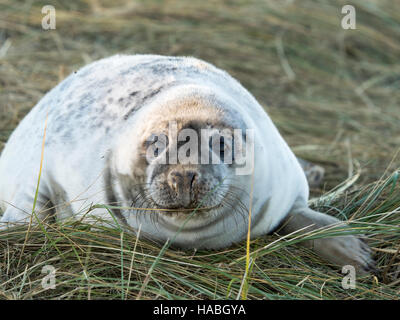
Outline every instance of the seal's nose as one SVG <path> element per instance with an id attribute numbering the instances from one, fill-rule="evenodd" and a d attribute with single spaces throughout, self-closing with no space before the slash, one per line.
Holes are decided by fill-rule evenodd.
<path id="1" fill-rule="evenodd" d="M 168 183 L 170 187 L 175 193 L 179 204 L 185 207 L 189 206 L 193 200 L 193 189 L 198 182 L 199 175 L 196 171 L 190 170 L 171 170 L 168 175 Z"/>

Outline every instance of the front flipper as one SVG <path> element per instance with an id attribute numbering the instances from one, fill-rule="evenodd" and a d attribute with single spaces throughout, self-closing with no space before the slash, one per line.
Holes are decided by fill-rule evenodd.
<path id="1" fill-rule="evenodd" d="M 325 238 L 320 238 L 312 240 L 305 240 L 300 244 L 312 249 L 320 256 L 324 259 L 332 263 L 341 267 L 347 265 L 353 266 L 361 274 L 366 274 L 375 271 L 375 264 L 371 256 L 371 250 L 365 242 L 356 236 L 350 235 L 344 235 Z M 304 208 L 296 209 L 288 215 L 277 232 L 281 235 L 286 235 L 297 231 L 304 228 L 300 233 L 305 233 L 319 229 L 321 230 L 328 227 L 337 226 L 341 229 L 346 228 L 345 223 L 333 217 L 313 210 L 306 207 Z"/>
<path id="2" fill-rule="evenodd" d="M 39 221 L 43 221 L 53 213 L 50 201 L 45 197 L 39 194 L 36 203 L 35 216 L 32 216 L 33 204 L 34 200 L 32 196 L 28 196 L 21 192 L 15 199 L 12 203 L 5 202 L 4 204 L 6 208 L 5 212 L 3 214 L 0 218 L 0 229 L 3 229 L 17 225 L 27 224 L 31 222 L 34 224 L 38 223 L 37 218 Z"/>

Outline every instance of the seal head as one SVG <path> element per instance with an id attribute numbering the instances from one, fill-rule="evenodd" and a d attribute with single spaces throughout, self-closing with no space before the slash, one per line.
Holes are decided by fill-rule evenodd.
<path id="1" fill-rule="evenodd" d="M 248 175 L 245 179 L 237 174 L 238 158 L 242 160 L 246 155 L 246 123 L 228 109 L 224 108 L 224 103 L 205 92 L 203 87 L 180 87 L 181 94 L 170 100 L 163 97 L 137 116 L 132 133 L 137 137 L 132 137 L 130 133 L 124 134 L 116 150 L 113 166 L 114 185 L 120 185 L 114 188 L 114 194 L 118 194 L 118 202 L 128 203 L 132 210 L 126 210 L 123 214 L 128 225 L 136 229 L 141 225 L 141 229 L 157 236 L 159 240 L 174 239 L 174 244 L 183 247 L 216 247 L 215 239 L 225 243 L 229 237 L 229 243 L 238 240 L 226 229 L 235 226 L 239 231 L 236 236 L 243 237 L 243 223 L 247 223 L 247 211 L 246 206 Z M 130 152 L 129 156 L 131 160 L 126 167 L 126 152 Z M 125 147 L 130 140 L 130 151 Z M 225 233 L 227 239 L 221 239 Z"/>

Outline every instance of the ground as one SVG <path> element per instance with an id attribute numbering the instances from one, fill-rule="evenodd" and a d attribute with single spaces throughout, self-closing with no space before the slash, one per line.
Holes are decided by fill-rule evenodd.
<path id="1" fill-rule="evenodd" d="M 240 297 L 250 299 L 394 299 L 400 295 L 400 189 L 398 181 L 400 134 L 400 68 L 398 64 L 400 53 L 400 3 L 388 0 L 330 1 L 326 0 L 278 1 L 225 0 L 201 1 L 120 0 L 111 2 L 93 0 L 49 1 L 26 1 L 4 0 L 0 4 L 0 150 L 20 120 L 46 92 L 69 74 L 89 62 L 117 53 L 148 53 L 196 56 L 226 70 L 243 84 L 265 108 L 296 155 L 326 167 L 325 183 L 321 188 L 313 190 L 311 204 L 320 210 L 353 222 L 354 232 L 366 234 L 374 251 L 379 274 L 357 279 L 356 289 L 344 289 L 342 285 L 344 274 L 320 260 L 309 251 L 295 246 L 296 239 L 279 240 L 273 235 L 252 241 L 250 248 L 252 263 L 245 278 L 246 243 L 222 251 L 182 252 L 170 249 L 160 250 L 159 246 L 109 228 L 99 233 L 82 224 L 48 226 L 44 229 L 16 230 L 10 234 L 0 233 L 0 297 L 5 299 L 66 298 L 76 299 L 99 298 L 219 299 Z M 41 8 L 50 3 L 56 8 L 56 30 L 43 30 Z M 356 29 L 343 30 L 341 7 L 351 3 L 356 9 Z M 56 268 L 56 289 L 43 289 L 41 269 L 45 264 Z"/>

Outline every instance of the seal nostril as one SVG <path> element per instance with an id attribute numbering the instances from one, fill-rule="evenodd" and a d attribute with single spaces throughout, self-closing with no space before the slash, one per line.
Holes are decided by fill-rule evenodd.
<path id="1" fill-rule="evenodd" d="M 197 179 L 197 173 L 195 172 L 189 172 L 187 173 L 188 179 L 190 182 L 190 189 L 192 189 Z"/>
<path id="2" fill-rule="evenodd" d="M 175 178 L 173 177 L 172 176 L 170 183 L 170 185 L 175 192 L 177 189 L 177 182 Z"/>
<path id="3" fill-rule="evenodd" d="M 183 178 L 181 174 L 177 171 L 171 171 L 168 176 L 168 183 L 171 189 L 176 193 L 178 193 L 181 185 L 182 185 L 183 181 L 182 180 Z"/>

